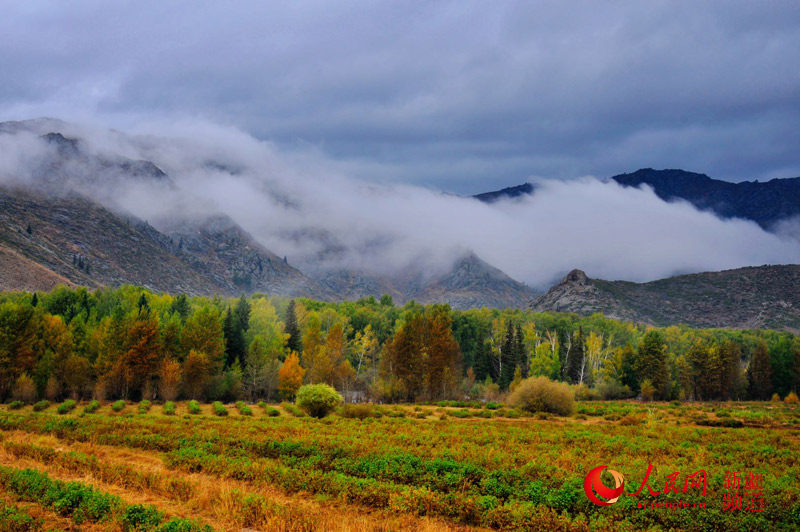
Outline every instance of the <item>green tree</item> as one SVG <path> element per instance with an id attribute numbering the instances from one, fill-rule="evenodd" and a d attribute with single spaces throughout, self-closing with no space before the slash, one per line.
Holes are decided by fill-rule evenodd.
<path id="1" fill-rule="evenodd" d="M 641 383 L 648 378 L 654 389 L 654 397 L 662 399 L 668 398 L 669 390 L 669 375 L 667 363 L 667 355 L 666 346 L 663 340 L 661 333 L 655 330 L 651 330 L 645 334 L 644 338 L 641 343 L 635 361 L 635 371 Z"/>
<path id="2" fill-rule="evenodd" d="M 288 351 L 301 352 L 302 350 L 301 337 L 301 332 L 298 323 L 295 306 L 295 301 L 292 299 L 289 304 L 287 310 L 287 316 L 285 326 L 285 330 L 288 335 L 287 344 Z"/>
<path id="3" fill-rule="evenodd" d="M 769 354 L 766 342 L 760 341 L 753 353 L 748 370 L 749 393 L 752 399 L 765 400 L 769 399 L 773 392 L 771 377 L 771 367 Z"/>

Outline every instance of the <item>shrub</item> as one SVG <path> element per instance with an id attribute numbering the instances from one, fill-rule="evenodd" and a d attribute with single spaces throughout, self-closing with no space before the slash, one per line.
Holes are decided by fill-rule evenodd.
<path id="1" fill-rule="evenodd" d="M 162 410 L 164 415 L 175 415 L 176 406 L 174 402 L 170 401 L 168 401 L 164 403 Z"/>
<path id="2" fill-rule="evenodd" d="M 791 392 L 784 398 L 784 402 L 787 403 L 794 404 L 799 402 L 798 397 L 796 393 L 795 392 Z"/>
<path id="3" fill-rule="evenodd" d="M 338 413 L 341 417 L 345 418 L 358 419 L 363 420 L 372 417 L 376 417 L 373 407 L 367 403 L 361 403 L 357 404 L 344 404 L 339 408 Z"/>
<path id="4" fill-rule="evenodd" d="M 33 409 L 35 412 L 39 412 L 44 410 L 48 408 L 50 406 L 50 402 L 47 400 L 42 400 L 34 404 Z"/>
<path id="5" fill-rule="evenodd" d="M 126 407 L 126 403 L 125 400 L 119 399 L 121 400 L 118 400 L 112 404 L 112 410 L 115 412 L 120 412 Z"/>
<path id="6" fill-rule="evenodd" d="M 9 404 L 9 409 L 11 410 L 15 410 L 19 409 L 23 407 L 25 403 L 17 400 L 18 401 L 14 401 Z"/>
<path id="7" fill-rule="evenodd" d="M 257 403 L 257 406 L 261 408 L 265 408 L 266 406 L 266 402 L 262 400 Z"/>
<path id="8" fill-rule="evenodd" d="M 336 406 L 342 403 L 343 399 L 334 388 L 326 384 L 313 384 L 301 386 L 298 390 L 296 396 L 296 404 L 311 416 L 317 418 L 321 418 L 326 416 L 334 410 Z"/>
<path id="9" fill-rule="evenodd" d="M 216 401 L 212 403 L 212 407 L 215 415 L 220 416 L 226 416 L 228 415 L 228 411 L 226 407 L 220 401 Z"/>
<path id="10" fill-rule="evenodd" d="M 779 402 L 781 401 L 780 397 L 778 393 L 775 393 L 772 395 L 771 402 Z"/>
<path id="11" fill-rule="evenodd" d="M 153 530 L 161 522 L 163 515 L 155 506 L 146 506 L 139 504 L 135 504 L 127 507 L 120 520 L 123 530 L 128 531 Z"/>
<path id="12" fill-rule="evenodd" d="M 620 384 L 620 382 L 614 379 L 609 379 L 601 381 L 596 387 L 596 390 L 602 400 L 624 399 L 631 398 L 633 394 L 629 386 Z"/>
<path id="13" fill-rule="evenodd" d="M 173 517 L 164 523 L 156 529 L 156 532 L 213 532 L 213 529 L 208 525 L 204 525 L 198 522 L 183 518 Z"/>
<path id="14" fill-rule="evenodd" d="M 140 414 L 146 414 L 150 410 L 152 405 L 150 401 L 148 400 L 144 400 L 139 403 L 138 410 Z"/>
<path id="15" fill-rule="evenodd" d="M 57 412 L 58 414 L 63 415 L 68 413 L 75 409 L 77 404 L 75 400 L 70 399 L 65 401 L 58 407 Z"/>
<path id="16" fill-rule="evenodd" d="M 190 414 L 194 415 L 198 415 L 202 413 L 202 411 L 198 401 L 194 400 L 190 400 L 188 404 L 188 410 Z"/>
<path id="17" fill-rule="evenodd" d="M 0 530 L 7 532 L 37 532 L 43 530 L 42 522 L 17 508 L 0 501 Z"/>
<path id="18" fill-rule="evenodd" d="M 262 406 L 264 410 L 266 415 L 270 417 L 277 417 L 280 415 L 280 411 L 277 409 L 268 405 L 264 404 Z"/>
<path id="19" fill-rule="evenodd" d="M 100 407 L 101 406 L 99 401 L 97 400 L 92 400 L 89 404 L 84 407 L 84 413 L 86 414 L 90 414 L 96 412 Z"/>
<path id="20" fill-rule="evenodd" d="M 303 411 L 293 404 L 286 402 L 280 404 L 281 407 L 295 417 L 305 417 L 306 414 Z"/>
<path id="21" fill-rule="evenodd" d="M 644 379 L 641 384 L 640 390 L 641 396 L 644 401 L 651 401 L 655 394 L 656 390 L 651 380 L 649 379 Z"/>
<path id="22" fill-rule="evenodd" d="M 573 393 L 566 383 L 554 382 L 544 376 L 524 379 L 509 397 L 508 403 L 518 408 L 531 412 L 549 412 L 565 416 L 571 414 L 575 409 Z"/>
<path id="23" fill-rule="evenodd" d="M 574 386 L 574 399 L 580 401 L 593 401 L 599 399 L 599 394 L 594 390 L 590 388 L 583 383 Z"/>

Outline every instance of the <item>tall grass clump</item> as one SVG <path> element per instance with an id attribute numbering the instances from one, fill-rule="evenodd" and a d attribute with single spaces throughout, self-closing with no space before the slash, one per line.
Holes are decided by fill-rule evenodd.
<path id="1" fill-rule="evenodd" d="M 34 412 L 38 412 L 42 411 L 46 409 L 50 406 L 50 402 L 46 400 L 41 400 L 33 405 L 33 410 Z"/>
<path id="2" fill-rule="evenodd" d="M 218 401 L 212 402 L 212 408 L 216 416 L 228 416 L 228 411 L 222 402 Z"/>
<path id="3" fill-rule="evenodd" d="M 172 401 L 166 401 L 163 406 L 162 408 L 163 414 L 168 415 L 175 415 L 176 406 L 174 402 Z"/>
<path id="4" fill-rule="evenodd" d="M 530 412 L 548 412 L 566 416 L 572 414 L 575 409 L 573 392 L 566 383 L 555 382 L 545 377 L 541 376 L 526 379 L 520 383 L 508 399 L 508 404 Z"/>
<path id="5" fill-rule="evenodd" d="M 144 414 L 148 413 L 152 406 L 152 403 L 148 400 L 145 399 L 139 403 L 138 410 L 140 414 Z"/>
<path id="6" fill-rule="evenodd" d="M 74 410 L 77 404 L 75 400 L 70 399 L 65 401 L 58 407 L 57 412 L 60 415 L 64 415 Z"/>
<path id="7" fill-rule="evenodd" d="M 97 400 L 92 400 L 89 404 L 84 407 L 84 413 L 86 414 L 90 414 L 96 412 L 100 407 L 101 406 L 99 401 Z"/>
<path id="8" fill-rule="evenodd" d="M 188 403 L 188 410 L 190 414 L 194 415 L 198 415 L 202 413 L 201 408 L 197 400 L 190 400 Z"/>
<path id="9" fill-rule="evenodd" d="M 115 412 L 120 412 L 125 409 L 126 405 L 126 404 L 125 400 L 120 399 L 113 403 L 111 409 Z"/>

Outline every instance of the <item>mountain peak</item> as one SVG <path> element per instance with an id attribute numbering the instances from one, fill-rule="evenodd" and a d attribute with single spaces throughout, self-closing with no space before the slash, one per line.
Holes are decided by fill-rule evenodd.
<path id="1" fill-rule="evenodd" d="M 571 284 L 586 285 L 590 285 L 591 283 L 585 272 L 579 269 L 574 269 L 565 276 L 559 284 Z"/>

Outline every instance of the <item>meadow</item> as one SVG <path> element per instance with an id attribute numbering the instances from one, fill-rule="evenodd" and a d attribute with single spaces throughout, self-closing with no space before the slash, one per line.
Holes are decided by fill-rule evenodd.
<path id="1" fill-rule="evenodd" d="M 800 526 L 800 465 L 800 407 L 782 403 L 698 403 L 580 402 L 574 416 L 532 415 L 495 403 L 445 401 L 425 405 L 347 406 L 323 420 L 306 417 L 291 404 L 270 405 L 175 403 L 65 403 L 3 406 L 0 410 L 0 530 L 157 530 L 161 531 L 258 530 L 429 530 L 797 530 Z M 726 472 L 762 471 L 763 511 L 723 510 Z M 588 471 L 602 464 L 620 472 L 626 480 L 625 494 L 613 506 L 598 507 L 585 496 L 583 482 Z M 705 469 L 708 483 L 706 496 L 697 489 L 679 493 L 634 496 L 650 463 L 654 466 L 647 484 L 660 492 L 669 474 L 679 472 L 679 488 L 688 475 Z M 636 505 L 642 502 L 703 502 L 706 508 L 642 509 Z"/>

